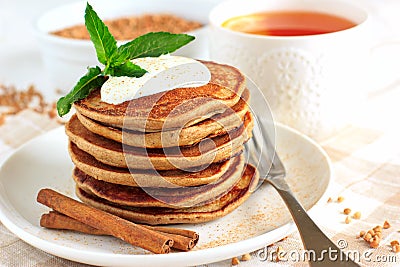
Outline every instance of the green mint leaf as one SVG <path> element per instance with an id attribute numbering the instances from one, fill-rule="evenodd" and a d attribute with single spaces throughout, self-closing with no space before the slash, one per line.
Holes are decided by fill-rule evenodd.
<path id="1" fill-rule="evenodd" d="M 115 39 L 111 34 L 108 29 L 108 28 L 98 16 L 89 3 L 87 3 L 85 13 L 85 24 L 95 48 L 99 62 L 100 62 L 106 66 L 106 69 L 110 65 L 115 54 L 117 50 L 117 43 Z"/>
<path id="2" fill-rule="evenodd" d="M 112 70 L 112 76 L 123 76 L 134 77 L 138 78 L 143 76 L 147 71 L 141 68 L 140 66 L 136 65 L 129 61 L 127 61 L 127 62 L 121 65 L 113 67 Z"/>
<path id="3" fill-rule="evenodd" d="M 73 89 L 65 96 L 60 98 L 57 103 L 57 109 L 59 116 L 63 116 L 69 112 L 74 102 L 84 98 L 88 96 L 91 91 L 96 88 L 101 86 L 106 81 L 105 77 L 100 75 L 102 70 L 97 66 L 93 68 L 89 68 L 87 73 L 82 77 L 80 79 Z"/>
<path id="4" fill-rule="evenodd" d="M 133 40 L 125 44 L 120 46 L 117 51 L 117 55 L 114 63 L 118 63 L 122 62 L 136 58 L 147 57 L 157 57 L 161 55 L 171 53 L 195 39 L 196 37 L 185 34 L 174 34 L 166 32 L 153 32 L 140 36 Z"/>

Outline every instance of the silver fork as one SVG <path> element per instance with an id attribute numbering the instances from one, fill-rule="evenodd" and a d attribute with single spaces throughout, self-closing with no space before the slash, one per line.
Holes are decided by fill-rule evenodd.
<path id="1" fill-rule="evenodd" d="M 312 220 L 308 215 L 302 206 L 294 196 L 290 188 L 285 179 L 286 173 L 285 168 L 268 136 L 266 129 L 260 122 L 259 118 L 255 117 L 255 126 L 253 132 L 253 136 L 246 145 L 251 160 L 259 163 L 258 170 L 262 179 L 272 185 L 277 191 L 287 206 L 298 229 L 304 246 L 307 251 L 314 252 L 316 256 L 309 260 L 310 266 L 360 266 L 354 262 L 329 239 Z M 258 128 L 260 132 L 255 131 Z M 307 255 L 313 255 L 311 253 Z"/>

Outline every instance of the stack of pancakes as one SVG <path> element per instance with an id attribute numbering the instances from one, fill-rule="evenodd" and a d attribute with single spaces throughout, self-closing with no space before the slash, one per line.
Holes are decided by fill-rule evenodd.
<path id="1" fill-rule="evenodd" d="M 75 103 L 76 114 L 72 116 L 66 126 L 66 132 L 69 138 L 69 151 L 74 165 L 73 178 L 76 184 L 76 194 L 83 202 L 135 222 L 150 224 L 194 223 L 212 220 L 228 214 L 246 200 L 254 189 L 258 181 L 257 173 L 254 167 L 245 163 L 243 153 L 244 143 L 250 138 L 253 125 L 253 119 L 246 102 L 249 98 L 249 92 L 245 85 L 245 78 L 236 68 L 211 62 L 203 62 L 211 71 L 211 80 L 207 85 L 193 88 L 180 88 L 128 101 L 118 105 L 107 104 L 101 101 L 100 90 L 93 90 L 88 97 Z"/>

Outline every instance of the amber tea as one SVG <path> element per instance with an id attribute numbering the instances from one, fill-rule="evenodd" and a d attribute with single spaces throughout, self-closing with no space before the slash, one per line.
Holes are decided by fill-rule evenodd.
<path id="1" fill-rule="evenodd" d="M 322 34 L 340 31 L 356 26 L 357 24 L 345 18 L 325 13 L 306 11 L 268 11 L 270 12 L 257 13 L 234 17 L 229 19 L 222 23 L 222 26 L 229 29 L 240 32 L 253 34 L 273 36 L 301 36 Z"/>

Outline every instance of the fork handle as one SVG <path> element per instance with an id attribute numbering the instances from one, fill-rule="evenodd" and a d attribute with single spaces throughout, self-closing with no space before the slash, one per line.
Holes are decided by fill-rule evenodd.
<path id="1" fill-rule="evenodd" d="M 278 192 L 286 204 L 296 224 L 305 248 L 308 252 L 315 252 L 316 258 L 308 261 L 311 267 L 318 266 L 360 266 L 354 262 L 329 239 L 312 220 L 290 190 L 286 183 L 282 187 L 281 183 L 284 181 L 280 180 L 276 185 L 276 181 L 267 179 L 267 180 Z M 307 254 L 312 256 L 312 253 Z"/>

